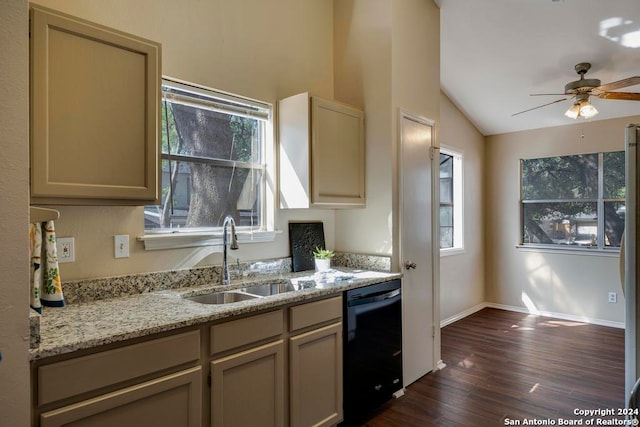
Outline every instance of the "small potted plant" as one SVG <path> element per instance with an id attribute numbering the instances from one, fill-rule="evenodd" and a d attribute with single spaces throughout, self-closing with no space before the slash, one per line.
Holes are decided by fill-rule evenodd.
<path id="1" fill-rule="evenodd" d="M 316 247 L 313 253 L 315 264 L 315 268 L 317 272 L 326 271 L 330 269 L 330 264 L 331 258 L 335 255 L 334 251 L 320 248 Z"/>

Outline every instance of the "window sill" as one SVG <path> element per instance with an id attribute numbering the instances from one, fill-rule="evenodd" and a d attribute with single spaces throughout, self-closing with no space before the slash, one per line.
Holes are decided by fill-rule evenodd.
<path id="1" fill-rule="evenodd" d="M 620 249 L 598 249 L 576 248 L 572 248 L 568 247 L 564 248 L 540 245 L 516 245 L 516 250 L 524 252 L 549 253 L 554 254 L 574 255 L 583 256 L 616 257 L 619 257 Z"/>
<path id="2" fill-rule="evenodd" d="M 453 247 L 455 248 L 441 248 L 440 251 L 440 256 L 442 257 L 458 255 L 465 253 L 465 252 L 464 248 L 457 248 Z"/>
<path id="3" fill-rule="evenodd" d="M 182 248 L 210 246 L 218 246 L 220 251 L 222 250 L 223 238 L 222 232 L 217 232 L 213 233 L 207 232 L 177 232 L 173 233 L 167 233 L 147 234 L 137 237 L 137 240 L 144 242 L 145 251 Z M 248 232 L 238 231 L 236 235 L 239 244 L 273 242 L 276 235 L 282 233 L 281 229 L 275 231 L 268 231 Z"/>

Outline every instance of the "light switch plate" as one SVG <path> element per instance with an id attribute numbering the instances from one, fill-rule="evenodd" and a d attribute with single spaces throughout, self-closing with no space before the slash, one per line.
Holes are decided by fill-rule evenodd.
<path id="1" fill-rule="evenodd" d="M 114 235 L 114 254 L 115 258 L 124 258 L 129 257 L 129 235 Z"/>

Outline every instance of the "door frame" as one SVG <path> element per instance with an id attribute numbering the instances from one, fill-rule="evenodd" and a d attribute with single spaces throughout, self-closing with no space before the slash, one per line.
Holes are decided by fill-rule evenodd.
<path id="1" fill-rule="evenodd" d="M 412 112 L 398 108 L 397 138 L 398 143 L 396 155 L 397 161 L 397 171 L 396 175 L 397 185 L 397 195 L 394 210 L 397 214 L 397 249 L 395 259 L 391 261 L 399 272 L 403 272 L 403 244 L 402 233 L 404 229 L 402 212 L 404 204 L 403 195 L 404 183 L 403 146 L 403 123 L 404 119 L 428 126 L 431 130 L 431 145 L 430 149 L 431 167 L 431 204 L 432 210 L 431 214 L 432 220 L 431 228 L 432 238 L 432 301 L 433 347 L 433 361 L 432 372 L 444 367 L 441 358 L 440 308 L 440 257 L 439 238 L 435 238 L 439 233 L 439 145 L 437 140 L 436 121 Z"/>

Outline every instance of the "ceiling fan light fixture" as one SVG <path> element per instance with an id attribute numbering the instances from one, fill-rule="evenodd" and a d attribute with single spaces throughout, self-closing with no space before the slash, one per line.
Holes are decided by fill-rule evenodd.
<path id="1" fill-rule="evenodd" d="M 598 114 L 598 110 L 591 104 L 587 101 L 582 101 L 580 104 L 579 111 L 579 115 L 587 119 L 591 118 Z"/>
<path id="2" fill-rule="evenodd" d="M 575 103 L 565 112 L 565 116 L 569 118 L 576 119 L 580 114 L 580 103 Z"/>

